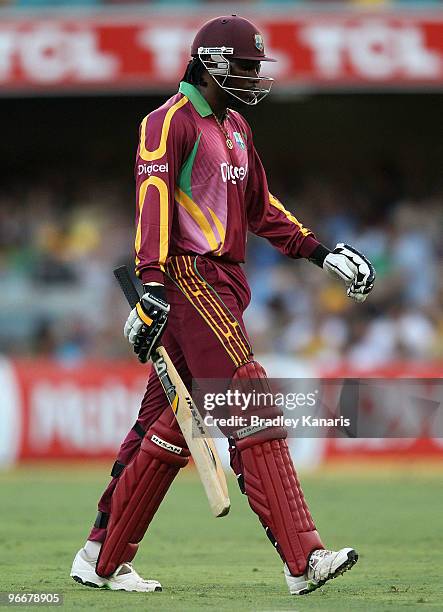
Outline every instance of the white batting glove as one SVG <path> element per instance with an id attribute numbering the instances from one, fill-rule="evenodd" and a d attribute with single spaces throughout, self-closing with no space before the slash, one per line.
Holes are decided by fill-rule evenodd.
<path id="1" fill-rule="evenodd" d="M 344 281 L 347 288 L 347 296 L 358 302 L 362 302 L 366 299 L 367 295 L 373 288 L 376 274 L 373 266 L 367 258 L 356 249 L 343 243 L 338 243 L 333 251 L 327 255 L 323 263 L 323 267 L 331 276 L 340 278 Z"/>
<path id="2" fill-rule="evenodd" d="M 150 357 L 152 352 L 156 347 L 165 329 L 170 308 L 163 285 L 154 285 L 148 284 L 143 286 L 145 292 L 130 314 L 124 326 L 124 334 L 133 348 L 141 363 L 146 363 Z"/>

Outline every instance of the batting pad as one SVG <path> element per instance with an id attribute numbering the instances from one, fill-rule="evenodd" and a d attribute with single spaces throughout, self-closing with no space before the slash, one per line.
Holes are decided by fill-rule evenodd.
<path id="1" fill-rule="evenodd" d="M 106 536 L 97 562 L 96 573 L 102 577 L 107 577 L 114 573 L 120 564 L 131 561 L 138 550 L 138 546 L 159 506 L 180 468 L 185 466 L 188 462 L 190 454 L 172 411 L 169 407 L 162 414 L 149 430 L 141 443 L 140 451 L 128 466 L 123 470 L 112 496 L 111 509 Z"/>
<path id="2" fill-rule="evenodd" d="M 250 506 L 259 517 L 270 538 L 283 560 L 287 564 L 292 575 L 297 576 L 302 575 L 306 569 L 308 556 L 314 550 L 324 548 L 317 531 L 308 508 L 290 456 L 286 439 L 277 439 L 252 445 L 249 438 L 242 451 L 242 441 L 236 443 L 241 455 L 242 472 L 244 480 L 244 487 Z"/>

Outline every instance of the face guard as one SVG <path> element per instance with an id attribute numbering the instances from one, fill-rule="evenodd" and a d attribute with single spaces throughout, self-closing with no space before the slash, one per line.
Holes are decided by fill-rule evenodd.
<path id="1" fill-rule="evenodd" d="M 274 79 L 270 77 L 253 76 L 253 77 L 236 75 L 231 73 L 231 64 L 230 59 L 253 59 L 251 58 L 229 57 L 234 55 L 234 49 L 231 47 L 222 46 L 218 47 L 198 47 L 198 57 L 208 72 L 219 86 L 225 91 L 235 98 L 248 105 L 256 105 L 268 95 L 272 87 Z M 241 87 L 247 81 L 253 81 L 257 85 L 254 87 Z M 252 61 L 260 61 L 259 57 Z M 241 94 L 246 94 L 243 98 Z"/>

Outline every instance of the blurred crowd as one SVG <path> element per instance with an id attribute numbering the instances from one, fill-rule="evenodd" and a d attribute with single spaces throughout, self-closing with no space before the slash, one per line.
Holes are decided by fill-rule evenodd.
<path id="1" fill-rule="evenodd" d="M 325 278 L 325 273 L 304 261 L 293 264 L 277 261 L 272 265 L 273 254 L 261 253 L 263 247 L 257 244 L 254 258 L 258 265 L 249 268 L 256 303 L 247 314 L 247 324 L 254 339 L 257 352 L 266 352 L 268 346 L 273 352 L 295 355 L 329 368 L 340 365 L 343 361 L 358 368 L 377 367 L 387 363 L 410 361 L 419 362 L 443 358 L 443 246 L 441 241 L 443 222 L 443 195 L 418 200 L 406 199 L 396 202 L 385 216 L 372 224 L 366 224 L 351 198 L 343 207 L 328 200 L 326 212 L 321 206 L 314 212 L 308 199 L 300 208 L 311 210 L 316 220 L 312 225 L 320 230 L 325 243 L 332 248 L 338 239 L 359 248 L 373 263 L 377 272 L 376 286 L 364 305 L 352 303 L 346 296 L 341 284 Z M 325 193 L 326 201 L 331 197 Z"/>
<path id="2" fill-rule="evenodd" d="M 355 304 L 347 298 L 342 283 L 328 278 L 324 272 L 308 261 L 284 259 L 262 239 L 251 236 L 246 270 L 253 292 L 253 300 L 246 313 L 246 324 L 257 354 L 276 353 L 331 367 L 342 362 L 363 366 L 374 366 L 393 361 L 423 361 L 443 358 L 443 191 L 413 191 L 409 194 L 393 187 L 402 179 L 385 169 L 377 177 L 368 177 L 367 186 L 360 180 L 358 188 L 321 176 L 305 177 L 295 190 L 281 183 L 275 193 L 327 246 L 333 248 L 337 241 L 348 242 L 363 251 L 377 268 L 376 288 L 364 304 Z M 15 178 L 3 185 L 0 199 L 0 351 L 12 356 L 44 356 L 72 362 L 85 358 L 108 358 L 127 357 L 131 351 L 121 335 L 128 308 L 113 279 L 112 268 L 123 263 L 132 264 L 134 202 L 131 184 L 120 178 L 99 181 L 92 174 L 68 185 L 65 179 L 48 171 L 25 187 Z M 377 182 L 383 181 L 382 188 L 374 189 Z"/>

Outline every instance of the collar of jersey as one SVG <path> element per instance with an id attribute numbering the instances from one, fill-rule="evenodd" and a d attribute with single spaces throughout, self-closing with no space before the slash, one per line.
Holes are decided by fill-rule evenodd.
<path id="1" fill-rule="evenodd" d="M 213 113 L 208 103 L 196 87 L 186 82 L 182 81 L 179 88 L 179 92 L 185 95 L 190 101 L 194 107 L 201 117 L 206 117 L 213 114 Z"/>

